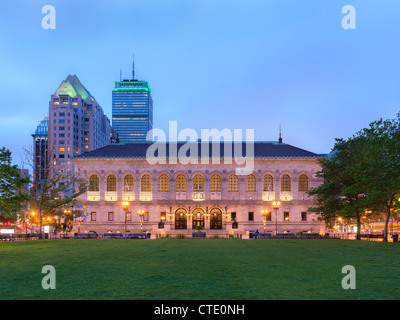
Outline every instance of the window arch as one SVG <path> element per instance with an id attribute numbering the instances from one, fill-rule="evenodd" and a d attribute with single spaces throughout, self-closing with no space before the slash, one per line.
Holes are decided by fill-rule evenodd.
<path id="1" fill-rule="evenodd" d="M 169 190 L 169 179 L 167 175 L 166 174 L 162 174 L 159 178 L 159 191 L 164 192 L 168 192 Z"/>
<path id="2" fill-rule="evenodd" d="M 291 191 L 291 179 L 289 175 L 285 174 L 284 174 L 281 179 L 281 191 Z"/>
<path id="3" fill-rule="evenodd" d="M 238 182 L 238 176 L 234 174 L 231 174 L 228 179 L 228 191 L 231 192 L 237 192 L 239 191 Z"/>
<path id="4" fill-rule="evenodd" d="M 274 191 L 274 180 L 272 175 L 268 174 L 267 173 L 264 177 L 263 184 L 263 191 Z"/>
<path id="5" fill-rule="evenodd" d="M 254 175 L 252 174 L 246 176 L 246 191 L 248 192 L 252 192 L 256 191 L 256 179 Z"/>
<path id="6" fill-rule="evenodd" d="M 177 192 L 181 191 L 182 192 L 186 192 L 186 177 L 183 175 L 181 174 L 177 176 L 176 181 L 176 190 Z"/>
<path id="7" fill-rule="evenodd" d="M 129 174 L 124 177 L 124 191 L 126 192 L 135 190 L 134 189 L 134 179 L 132 175 L 130 174 Z"/>
<path id="8" fill-rule="evenodd" d="M 95 174 L 94 174 L 90 176 L 89 181 L 89 191 L 94 192 L 98 192 L 99 190 L 99 177 Z"/>
<path id="9" fill-rule="evenodd" d="M 116 176 L 114 174 L 110 174 L 112 175 L 107 176 L 106 187 L 106 191 L 113 192 L 117 191 L 116 182 Z"/>
<path id="10" fill-rule="evenodd" d="M 145 192 L 147 191 L 151 191 L 151 178 L 149 174 L 144 174 L 141 179 L 141 191 Z"/>
<path id="11" fill-rule="evenodd" d="M 221 192 L 221 178 L 218 174 L 214 174 L 211 178 L 211 192 Z"/>
<path id="12" fill-rule="evenodd" d="M 200 192 L 204 191 L 204 180 L 202 175 L 198 174 L 194 176 L 193 183 L 193 191 L 196 192 Z"/>
<path id="13" fill-rule="evenodd" d="M 299 191 L 308 191 L 308 179 L 307 175 L 303 174 L 301 174 L 299 178 Z"/>

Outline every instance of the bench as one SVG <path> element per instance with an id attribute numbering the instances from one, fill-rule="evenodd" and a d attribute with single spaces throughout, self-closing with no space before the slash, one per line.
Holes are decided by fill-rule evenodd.
<path id="1" fill-rule="evenodd" d="M 254 233 L 254 235 L 253 235 L 255 239 L 268 239 L 272 237 L 272 234 L 270 233 Z"/>
<path id="2" fill-rule="evenodd" d="M 295 234 L 293 233 L 285 232 L 287 233 L 277 233 L 275 237 L 276 238 L 291 238 L 289 239 L 297 238 Z"/>
<path id="3" fill-rule="evenodd" d="M 119 239 L 123 238 L 123 235 L 120 233 L 104 233 L 104 239 Z"/>
<path id="4" fill-rule="evenodd" d="M 98 234 L 96 233 L 78 233 L 71 237 L 73 239 L 94 239 L 98 238 Z"/>
<path id="5" fill-rule="evenodd" d="M 147 236 L 146 233 L 130 233 L 125 237 L 128 239 L 146 239 Z"/>

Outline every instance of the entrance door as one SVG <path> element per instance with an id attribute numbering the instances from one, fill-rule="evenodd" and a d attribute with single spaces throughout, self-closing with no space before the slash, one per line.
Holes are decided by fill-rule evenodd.
<path id="1" fill-rule="evenodd" d="M 186 210 L 182 209 L 178 209 L 175 214 L 175 229 L 187 229 L 187 221 Z"/>
<path id="2" fill-rule="evenodd" d="M 222 229 L 222 214 L 221 210 L 217 209 L 213 209 L 210 213 L 210 229 Z"/>
<path id="3" fill-rule="evenodd" d="M 204 211 L 200 208 L 196 208 L 193 212 L 193 228 L 194 230 L 196 226 L 201 225 L 199 226 L 204 226 Z"/>

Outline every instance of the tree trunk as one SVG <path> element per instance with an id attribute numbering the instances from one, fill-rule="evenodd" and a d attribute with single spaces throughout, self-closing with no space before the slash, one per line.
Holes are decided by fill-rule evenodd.
<path id="1" fill-rule="evenodd" d="M 388 227 L 390 219 L 391 214 L 390 210 L 390 206 L 388 209 L 387 207 L 387 215 L 385 223 L 384 232 L 384 236 L 383 240 L 384 242 L 388 242 Z"/>
<path id="2" fill-rule="evenodd" d="M 357 240 L 361 240 L 361 216 L 357 216 L 357 234 L 356 238 Z"/>

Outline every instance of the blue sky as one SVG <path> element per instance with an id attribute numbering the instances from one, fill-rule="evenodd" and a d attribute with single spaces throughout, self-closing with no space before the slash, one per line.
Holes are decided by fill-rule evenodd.
<path id="1" fill-rule="evenodd" d="M 15 163 L 19 161 L 23 146 L 32 146 L 32 134 L 48 108 L 50 97 L 69 74 L 76 74 L 111 119 L 112 90 L 122 68 L 124 77 L 131 76 L 132 52 L 135 53 L 135 75 L 141 80 L 149 81 L 154 102 L 154 127 L 168 131 L 168 121 L 178 120 L 178 129 L 191 128 L 200 133 L 200 129 L 254 129 L 256 140 L 277 140 L 280 123 L 284 142 L 318 153 L 330 152 L 336 138 L 346 138 L 380 118 L 394 118 L 400 109 L 400 42 L 398 37 L 400 1 L 396 0 L 301 0 L 124 0 L 102 1 L 51 0 L 1 0 L 0 5 L 0 146 L 7 146 L 13 153 Z M 356 30 L 343 30 L 341 23 L 344 16 L 341 11 L 344 5 L 353 5 L 356 10 Z M 42 7 L 49 4 L 56 8 L 56 30 L 42 29 Z"/>

